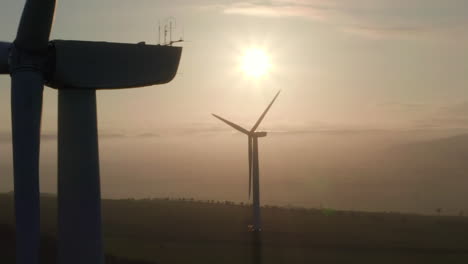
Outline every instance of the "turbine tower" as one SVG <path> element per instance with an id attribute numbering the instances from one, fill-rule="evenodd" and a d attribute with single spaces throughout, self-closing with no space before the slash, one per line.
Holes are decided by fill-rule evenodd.
<path id="1" fill-rule="evenodd" d="M 251 231 L 257 232 L 261 230 L 260 203 L 260 189 L 259 170 L 258 147 L 258 138 L 262 137 L 266 137 L 267 132 L 257 132 L 256 130 L 273 104 L 277 98 L 281 91 L 278 92 L 273 99 L 266 109 L 262 114 L 250 131 L 244 128 L 217 115 L 213 114 L 213 116 L 219 119 L 233 128 L 248 136 L 248 152 L 249 174 L 249 179 L 248 196 L 250 200 L 251 192 L 253 193 L 253 223 L 251 229 Z"/>
<path id="2" fill-rule="evenodd" d="M 104 263 L 101 224 L 100 187 L 96 103 L 95 90 L 102 89 L 132 88 L 167 83 L 174 78 L 179 64 L 182 48 L 169 46 L 155 45 L 61 40 L 49 41 L 55 7 L 55 0 L 26 0 L 14 43 L 0 42 L 0 74 L 11 74 L 11 100 L 16 236 L 16 264 L 38 264 L 40 232 L 39 176 L 40 130 L 41 125 L 43 85 L 59 89 L 58 108 L 58 261 L 61 264 L 77 264 L 82 263 L 99 264 Z"/>

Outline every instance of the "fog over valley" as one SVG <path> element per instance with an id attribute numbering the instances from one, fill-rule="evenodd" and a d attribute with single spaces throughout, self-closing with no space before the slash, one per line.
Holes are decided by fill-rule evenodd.
<path id="1" fill-rule="evenodd" d="M 463 210 L 468 211 L 463 202 L 467 197 L 465 188 L 468 184 L 466 159 L 468 155 L 468 135 L 458 131 L 435 130 L 429 131 L 339 130 L 333 131 L 300 131 L 296 133 L 285 131 L 272 131 L 267 138 L 260 138 L 260 173 L 262 204 L 287 206 L 320 207 L 349 210 L 394 211 L 434 214 L 437 207 L 442 209 L 442 213 L 458 214 Z M 122 134 L 101 132 L 100 147 L 102 195 L 107 198 L 139 198 L 164 197 L 177 198 L 181 197 L 208 200 L 247 202 L 248 187 L 247 148 L 246 138 L 240 134 L 221 129 L 210 131 L 188 130 L 184 133 L 167 134 L 163 131 L 159 133 Z M 56 193 L 56 142 L 54 133 L 44 133 L 41 148 L 41 192 Z M 4 133 L 0 145 L 0 172 L 3 177 L 0 192 L 12 191 L 13 187 L 11 148 L 8 134 Z"/>

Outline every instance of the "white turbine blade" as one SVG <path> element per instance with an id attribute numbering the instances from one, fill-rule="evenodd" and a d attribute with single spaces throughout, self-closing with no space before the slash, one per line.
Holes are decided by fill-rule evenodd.
<path id="1" fill-rule="evenodd" d="M 213 114 L 211 114 L 215 117 L 224 122 L 235 129 L 245 134 L 249 135 L 249 131 L 236 124 L 225 119 L 217 115 Z"/>
<path id="2" fill-rule="evenodd" d="M 279 94 L 280 94 L 281 90 L 280 90 L 273 99 L 271 103 L 270 103 L 266 109 L 262 114 L 256 123 L 250 131 L 251 133 L 255 131 L 258 127 L 268 111 L 272 105 L 275 101 Z"/>
<path id="3" fill-rule="evenodd" d="M 4 74 L 9 73 L 9 66 L 8 59 L 10 51 L 11 45 L 11 43 L 4 42 L 0 42 L 0 74 Z"/>
<path id="4" fill-rule="evenodd" d="M 50 75 L 47 85 L 53 88 L 69 89 L 111 89 L 141 87 L 170 82 L 175 76 L 179 65 L 182 49 L 181 47 L 139 44 L 111 43 L 105 42 L 77 41 L 55 40 L 51 42 L 55 53 L 54 70 Z"/>

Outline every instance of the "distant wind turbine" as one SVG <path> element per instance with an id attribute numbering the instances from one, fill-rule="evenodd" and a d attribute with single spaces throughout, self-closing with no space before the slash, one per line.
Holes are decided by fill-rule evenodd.
<path id="1" fill-rule="evenodd" d="M 258 145 L 258 137 L 266 137 L 267 132 L 256 132 L 256 130 L 273 104 L 277 98 L 281 91 L 278 92 L 273 99 L 266 109 L 262 114 L 250 131 L 217 115 L 213 114 L 213 116 L 219 119 L 235 129 L 248 136 L 248 150 L 249 172 L 249 190 L 248 188 L 249 200 L 251 195 L 251 192 L 253 192 L 253 220 L 252 231 L 261 231 L 260 204 L 259 172 Z"/>

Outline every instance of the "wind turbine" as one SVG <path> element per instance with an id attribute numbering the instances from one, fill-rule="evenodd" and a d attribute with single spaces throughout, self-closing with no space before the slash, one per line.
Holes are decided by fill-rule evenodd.
<path id="1" fill-rule="evenodd" d="M 277 98 L 281 91 L 278 92 L 273 99 L 266 109 L 262 114 L 250 131 L 244 128 L 217 115 L 213 114 L 212 115 L 235 129 L 248 136 L 248 151 L 249 173 L 249 180 L 248 195 L 250 200 L 251 192 L 253 192 L 253 224 L 251 230 L 255 232 L 261 231 L 260 204 L 259 160 L 258 157 L 258 138 L 267 136 L 267 132 L 257 132 L 256 130 L 273 104 Z"/>
<path id="2" fill-rule="evenodd" d="M 14 43 L 0 42 L 0 74 L 11 74 L 11 99 L 16 235 L 16 264 L 37 264 L 39 253 L 40 224 L 39 157 L 43 86 L 46 85 L 59 90 L 58 109 L 58 262 L 62 264 L 86 263 L 95 264 L 104 262 L 101 225 L 100 188 L 96 104 L 95 89 L 106 89 L 130 88 L 167 83 L 174 78 L 179 64 L 182 48 L 178 47 L 155 45 L 61 40 L 49 41 L 55 7 L 55 0 L 26 0 Z"/>

